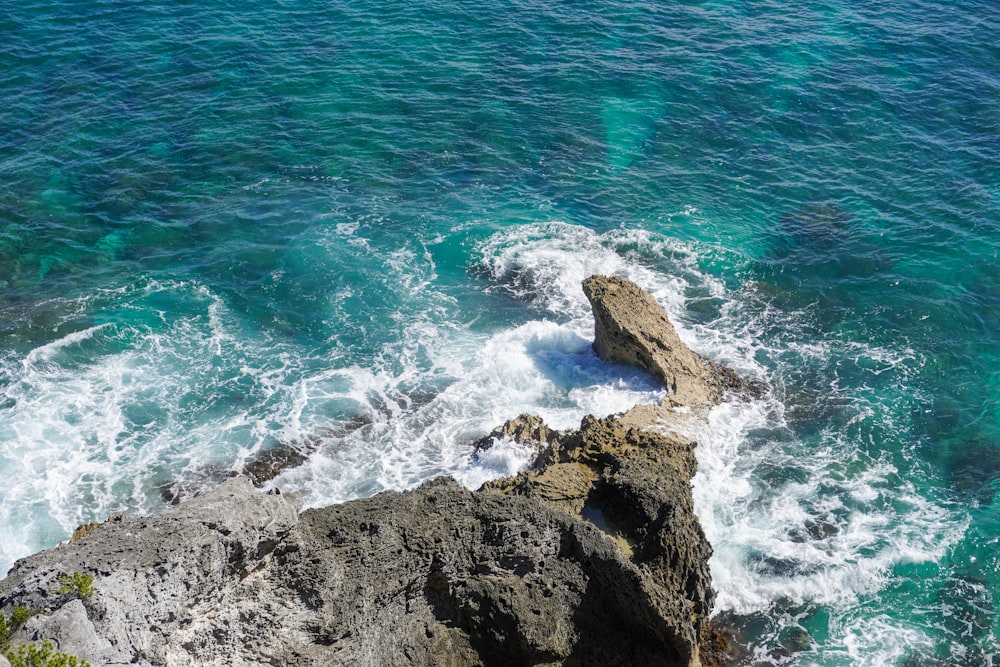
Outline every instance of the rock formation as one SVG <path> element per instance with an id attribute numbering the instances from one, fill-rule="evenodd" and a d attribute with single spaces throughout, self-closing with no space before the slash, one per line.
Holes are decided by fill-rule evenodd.
<path id="1" fill-rule="evenodd" d="M 0 584 L 0 611 L 9 616 L 16 605 L 40 612 L 12 635 L 12 642 L 53 640 L 63 652 L 84 657 L 95 665 L 675 665 L 688 667 L 702 664 L 699 645 L 708 635 L 706 621 L 714 599 L 707 563 L 711 550 L 693 513 L 690 480 L 695 471 L 694 444 L 663 427 L 680 400 L 703 406 L 719 400 L 726 390 L 746 387 L 734 373 L 704 360 L 683 346 L 656 302 L 625 280 L 595 277 L 584 283 L 595 310 L 598 352 L 602 357 L 645 365 L 672 388 L 665 406 L 640 406 L 622 416 L 586 417 L 578 430 L 557 432 L 530 415 L 512 420 L 476 445 L 485 449 L 504 437 L 537 444 L 539 454 L 527 471 L 471 491 L 444 477 L 418 488 L 301 512 L 298 495 L 256 491 L 245 476 L 229 480 L 213 491 L 148 518 L 119 517 L 86 531 L 75 541 L 20 560 Z M 64 576 L 79 572 L 93 577 L 93 595 L 66 589 Z"/>
<path id="2" fill-rule="evenodd" d="M 576 519 L 593 523 L 615 542 L 618 554 L 639 571 L 646 594 L 656 604 L 656 624 L 668 630 L 678 658 L 665 664 L 698 664 L 697 644 L 714 601 L 707 561 L 712 552 L 694 513 L 690 484 L 696 468 L 693 442 L 666 431 L 628 426 L 620 417 L 598 418 L 586 417 L 578 430 L 550 434 L 549 440 L 529 469 L 514 477 L 486 483 L 482 490 L 533 498 Z M 523 416 L 507 424 L 508 429 L 530 417 Z"/>
<path id="3" fill-rule="evenodd" d="M 760 383 L 748 381 L 726 367 L 706 359 L 689 348 L 681 341 L 662 306 L 647 292 L 634 283 L 623 278 L 594 275 L 583 281 L 583 289 L 592 306 L 595 320 L 595 352 L 604 360 L 643 367 L 663 382 L 671 393 L 667 400 L 672 405 L 699 408 L 719 403 L 727 391 L 742 394 L 758 394 L 765 388 Z"/>

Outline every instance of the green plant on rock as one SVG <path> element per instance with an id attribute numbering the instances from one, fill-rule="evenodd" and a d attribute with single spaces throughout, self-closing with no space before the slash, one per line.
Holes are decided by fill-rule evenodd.
<path id="1" fill-rule="evenodd" d="M 28 607 L 20 606 L 16 606 L 12 613 L 9 625 L 12 632 L 15 631 L 21 627 L 29 620 L 33 613 Z"/>
<path id="2" fill-rule="evenodd" d="M 75 572 L 71 575 L 67 574 L 60 575 L 59 580 L 61 587 L 59 591 L 62 594 L 69 593 L 82 600 L 87 600 L 92 596 L 95 590 L 93 586 L 93 577 L 88 574 L 79 572 Z"/>
<path id="3" fill-rule="evenodd" d="M 91 667 L 90 663 L 78 657 L 69 655 L 57 650 L 51 642 L 47 640 L 40 645 L 34 644 L 21 644 L 16 649 L 7 647 L 0 651 L 13 667 Z"/>
<path id="4" fill-rule="evenodd" d="M 9 621 L 5 615 L 0 614 L 0 650 L 3 650 L 9 642 L 10 634 L 14 632 L 24 625 L 33 614 L 29 608 L 22 606 L 18 606 L 14 608 Z"/>

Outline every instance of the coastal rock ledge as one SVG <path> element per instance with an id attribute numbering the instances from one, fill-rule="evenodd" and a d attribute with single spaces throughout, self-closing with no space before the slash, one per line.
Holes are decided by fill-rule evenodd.
<path id="1" fill-rule="evenodd" d="M 707 562 L 711 551 L 693 511 L 690 482 L 695 469 L 694 443 L 673 433 L 668 424 L 685 400 L 703 408 L 747 386 L 735 373 L 701 358 L 681 344 L 661 307 L 637 286 L 621 279 L 595 276 L 584 282 L 596 317 L 595 349 L 602 358 L 643 365 L 671 389 L 662 406 L 638 406 L 624 415 L 585 418 L 578 430 L 554 431 L 536 417 L 521 415 L 476 444 L 478 454 L 504 438 L 533 443 L 538 453 L 529 470 L 471 491 L 444 477 L 415 488 L 303 512 L 297 494 L 257 491 L 246 477 L 231 478 L 213 491 L 146 519 L 115 517 L 74 541 L 18 561 L 0 585 L 0 610 L 9 620 L 17 606 L 36 613 L 11 635 L 11 644 L 50 640 L 62 651 L 101 665 L 602 665 L 710 665 L 719 660 L 707 621 L 714 599 Z M 64 585 L 75 572 L 92 577 L 92 592 Z"/>

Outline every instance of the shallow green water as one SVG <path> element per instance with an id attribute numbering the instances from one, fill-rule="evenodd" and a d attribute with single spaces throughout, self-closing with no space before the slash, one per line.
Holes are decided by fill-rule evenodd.
<path id="1" fill-rule="evenodd" d="M 516 448 L 492 462 L 470 462 L 469 441 L 522 410 L 537 412 L 559 427 L 659 396 L 649 377 L 595 360 L 580 279 L 593 271 L 627 275 L 655 293 L 695 349 L 773 384 L 769 401 L 720 407 L 700 435 L 696 503 L 716 553 L 712 563 L 721 619 L 743 633 L 746 664 L 859 665 L 995 664 L 997 623 L 1000 437 L 1000 12 L 993 2 L 783 3 L 412 3 L 397 7 L 361 2 L 205 3 L 21 2 L 0 16 L 0 471 L 8 481 L 0 505 L 0 565 L 64 539 L 74 525 L 116 512 L 151 512 L 163 506 L 159 485 L 206 486 L 271 446 L 292 445 L 310 453 L 308 463 L 275 480 L 315 505 L 411 485 L 445 472 L 473 484 L 524 463 Z"/>

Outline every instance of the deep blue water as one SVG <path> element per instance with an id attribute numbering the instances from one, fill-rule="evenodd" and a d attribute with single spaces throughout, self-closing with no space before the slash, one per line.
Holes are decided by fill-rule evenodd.
<path id="1" fill-rule="evenodd" d="M 0 491 L 0 570 L 19 557 L 64 540 L 76 525 L 118 512 L 149 513 L 166 506 L 160 486 L 206 487 L 271 447 L 298 446 L 310 458 L 273 482 L 317 505 L 410 486 L 445 472 L 471 485 L 524 465 L 525 453 L 512 446 L 488 462 L 470 462 L 469 443 L 509 417 L 531 410 L 561 428 L 662 396 L 650 377 L 598 361 L 590 349 L 592 321 L 578 281 L 595 271 L 628 276 L 656 294 L 693 348 L 775 387 L 767 401 L 720 406 L 700 428 L 695 503 L 713 546 L 719 620 L 739 631 L 747 665 L 996 665 L 1000 568 L 1000 44 L 1000 7 L 992 1 L 622 3 L 321 2 L 18 2 L 0 15 Z"/>

